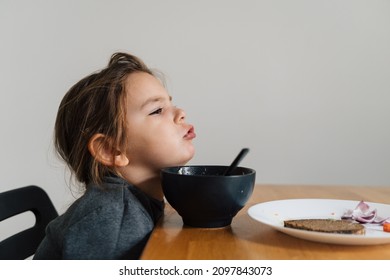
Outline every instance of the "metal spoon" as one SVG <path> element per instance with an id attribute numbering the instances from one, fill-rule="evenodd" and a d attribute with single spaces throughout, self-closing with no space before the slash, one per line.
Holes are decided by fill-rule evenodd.
<path id="1" fill-rule="evenodd" d="M 227 169 L 223 175 L 226 176 L 227 176 L 231 175 L 234 170 L 249 151 L 249 149 L 247 148 L 243 148 L 231 164 Z"/>

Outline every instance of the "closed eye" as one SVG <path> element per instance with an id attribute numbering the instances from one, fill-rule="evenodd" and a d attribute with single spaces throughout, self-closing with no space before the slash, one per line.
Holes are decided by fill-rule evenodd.
<path id="1" fill-rule="evenodd" d="M 162 113 L 163 109 L 162 108 L 158 108 L 158 109 L 149 114 L 150 115 L 157 115 Z"/>

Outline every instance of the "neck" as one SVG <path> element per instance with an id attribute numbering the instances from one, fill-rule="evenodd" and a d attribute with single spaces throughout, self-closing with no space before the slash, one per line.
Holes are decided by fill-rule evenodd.
<path id="1" fill-rule="evenodd" d="M 148 195 L 158 200 L 163 200 L 164 195 L 162 190 L 160 174 L 159 172 L 153 172 L 140 169 L 136 168 L 127 166 L 126 170 L 121 170 L 122 176 L 130 183 Z M 136 176 L 133 175 L 136 174 Z"/>

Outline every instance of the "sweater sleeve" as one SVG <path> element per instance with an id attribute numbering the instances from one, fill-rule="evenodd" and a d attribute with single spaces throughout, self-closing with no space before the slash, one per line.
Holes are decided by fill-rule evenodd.
<path id="1" fill-rule="evenodd" d="M 85 194 L 70 206 L 66 212 L 51 222 L 46 229 L 46 234 L 33 259 L 138 259 L 153 229 L 156 222 L 163 212 L 163 202 L 153 200 L 134 187 L 125 185 L 122 181 L 117 182 L 112 179 L 106 189 L 102 189 L 91 186 Z"/>
<path id="2" fill-rule="evenodd" d="M 132 209 L 118 209 L 114 207 L 107 206 L 98 208 L 68 228 L 64 236 L 62 247 L 62 259 L 138 259 L 146 243 L 153 228 L 153 223 L 148 215 L 138 207 L 132 207 Z"/>

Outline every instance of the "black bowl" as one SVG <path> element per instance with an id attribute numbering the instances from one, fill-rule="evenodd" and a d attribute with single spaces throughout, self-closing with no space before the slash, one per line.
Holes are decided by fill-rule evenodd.
<path id="1" fill-rule="evenodd" d="M 229 166 L 176 166 L 162 169 L 161 174 L 163 191 L 167 201 L 178 213 L 182 218 L 184 224 L 189 226 L 209 228 L 222 227 L 230 225 L 234 216 L 242 209 L 252 194 L 255 183 L 255 170 L 243 167 L 237 167 L 231 175 L 227 176 L 223 176 L 224 172 Z"/>

